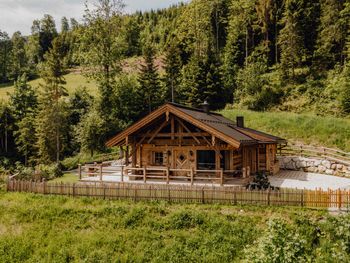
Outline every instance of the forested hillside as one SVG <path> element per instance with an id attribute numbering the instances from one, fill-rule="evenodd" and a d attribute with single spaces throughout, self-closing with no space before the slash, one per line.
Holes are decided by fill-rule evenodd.
<path id="1" fill-rule="evenodd" d="M 61 31 L 57 31 L 54 19 L 49 14 L 34 21 L 31 27 L 31 35 L 25 37 L 18 31 L 11 36 L 0 30 L 0 87 L 15 82 L 14 90 L 8 101 L 0 103 L 0 163 L 8 168 L 17 160 L 24 164 L 53 163 L 83 151 L 88 152 L 105 151 L 103 144 L 106 139 L 166 101 L 170 101 L 197 106 L 205 101 L 209 102 L 213 110 L 224 108 L 228 103 L 236 107 L 259 111 L 274 110 L 315 113 L 319 115 L 348 116 L 350 111 L 350 2 L 346 0 L 194 0 L 187 4 L 181 4 L 162 10 L 125 14 L 119 0 L 96 0 L 94 5 L 87 6 L 81 22 L 63 17 L 61 21 Z M 92 94 L 77 81 L 74 92 L 67 93 L 65 75 L 70 69 L 80 73 L 98 86 L 98 94 Z M 123 62 L 132 57 L 141 62 L 125 70 Z M 41 77 L 40 89 L 33 88 L 27 81 Z"/>

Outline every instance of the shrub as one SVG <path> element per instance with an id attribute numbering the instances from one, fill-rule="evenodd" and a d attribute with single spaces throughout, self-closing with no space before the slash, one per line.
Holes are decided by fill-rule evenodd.
<path id="1" fill-rule="evenodd" d="M 250 189 L 254 189 L 265 190 L 271 188 L 271 186 L 267 175 L 266 172 L 258 172 L 254 177 L 254 179 L 252 183 L 248 185 L 249 190 Z"/>
<path id="2" fill-rule="evenodd" d="M 246 252 L 248 262 L 274 263 L 275 262 L 307 262 L 306 254 L 308 254 L 307 247 L 307 241 L 299 233 L 288 227 L 287 223 L 282 220 L 275 219 L 269 221 L 267 230 L 264 235 L 253 244 Z"/>

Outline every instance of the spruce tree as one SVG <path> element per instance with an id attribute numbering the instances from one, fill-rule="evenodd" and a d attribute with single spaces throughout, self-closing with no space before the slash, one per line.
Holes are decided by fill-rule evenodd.
<path id="1" fill-rule="evenodd" d="M 84 69 L 84 74 L 89 78 L 97 82 L 99 90 L 98 110 L 106 125 L 112 125 L 106 129 L 110 132 L 113 130 L 113 121 L 112 116 L 114 109 L 114 88 L 117 76 L 121 71 L 121 58 L 125 49 L 124 40 L 121 36 L 122 28 L 122 24 L 121 15 L 124 5 L 121 0 L 96 0 L 94 3 L 94 9 L 90 9 L 87 5 L 84 17 L 85 26 L 82 31 L 82 38 L 79 55 L 80 62 Z"/>
<path id="2" fill-rule="evenodd" d="M 17 129 L 14 133 L 15 137 L 15 140 L 17 147 L 18 152 L 24 156 L 24 165 L 28 165 L 29 162 L 33 161 L 35 156 L 36 156 L 36 145 L 37 139 L 35 135 L 35 119 L 36 115 L 33 113 L 29 113 L 18 122 L 17 123 L 18 131 Z"/>
<path id="3" fill-rule="evenodd" d="M 165 99 L 168 101 L 175 102 L 176 95 L 177 93 L 181 78 L 181 69 L 182 65 L 179 48 L 173 43 L 168 47 L 166 54 L 164 62 L 165 64 L 165 74 L 163 79 L 166 90 L 165 95 Z"/>
<path id="4" fill-rule="evenodd" d="M 155 64 L 155 55 L 153 47 L 149 46 L 145 46 L 143 53 L 144 53 L 143 58 L 144 61 L 141 67 L 138 80 L 140 85 L 140 92 L 145 101 L 144 105 L 147 106 L 147 109 L 149 113 L 162 103 L 162 97 L 163 93 L 161 87 L 157 68 Z"/>
<path id="5" fill-rule="evenodd" d="M 11 39 L 12 47 L 11 57 L 10 62 L 11 62 L 10 67 L 9 77 L 11 80 L 15 80 L 28 71 L 27 59 L 25 49 L 25 38 L 21 35 L 22 34 L 18 31 L 13 34 L 13 35 Z"/>
<path id="6" fill-rule="evenodd" d="M 344 7 L 344 0 L 321 0 L 321 11 L 320 24 L 317 42 L 317 49 L 315 55 L 318 67 L 320 69 L 326 70 L 334 67 L 337 62 L 343 64 L 344 60 L 343 51 L 344 51 L 346 35 L 346 28 L 342 23 L 341 12 Z"/>
<path id="7" fill-rule="evenodd" d="M 287 75 L 289 75 L 289 71 L 291 68 L 293 79 L 295 75 L 295 68 L 300 65 L 302 59 L 303 51 L 303 42 L 300 35 L 298 25 L 297 16 L 300 8 L 298 0 L 287 0 L 285 8 L 282 21 L 284 26 L 280 33 L 279 39 L 279 43 L 281 50 L 281 64 L 282 68 Z"/>
<path id="8" fill-rule="evenodd" d="M 10 98 L 9 102 L 14 114 L 16 121 L 19 121 L 27 115 L 27 114 L 36 112 L 38 105 L 38 100 L 36 90 L 27 83 L 28 80 L 26 74 L 24 74 L 18 78 L 14 85 L 14 91 L 10 94 Z"/>
<path id="9" fill-rule="evenodd" d="M 67 92 L 63 85 L 65 84 L 63 63 L 63 59 L 61 51 L 61 44 L 57 38 L 53 42 L 53 46 L 45 56 L 46 62 L 43 64 L 41 77 L 43 78 L 44 83 L 41 87 L 43 91 L 40 98 L 40 110 L 38 114 L 36 132 L 37 130 L 38 146 L 39 156 L 43 162 L 51 162 L 55 161 L 58 163 L 60 159 L 60 154 L 63 148 L 62 146 L 67 123 L 66 118 L 66 103 L 62 98 L 67 95 Z"/>

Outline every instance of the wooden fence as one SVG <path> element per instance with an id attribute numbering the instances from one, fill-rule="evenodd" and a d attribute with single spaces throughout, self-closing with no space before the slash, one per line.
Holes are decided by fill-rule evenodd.
<path id="1" fill-rule="evenodd" d="M 310 157 L 316 157 L 325 159 L 350 166 L 350 153 L 335 149 L 323 147 L 318 147 L 306 145 L 301 145 L 287 144 L 289 145 L 279 148 L 278 154 L 282 155 L 283 156 L 288 156 L 292 155 Z"/>
<path id="2" fill-rule="evenodd" d="M 249 204 L 283 206 L 297 206 L 315 208 L 328 208 L 349 209 L 350 205 L 350 190 L 305 190 L 289 189 L 258 191 L 259 190 L 249 190 L 239 187 L 207 187 L 179 185 L 150 184 L 116 183 L 112 184 L 100 183 L 78 183 L 74 184 L 62 183 L 55 183 L 9 180 L 7 183 L 7 191 L 26 192 L 44 194 L 75 196 L 82 196 L 109 199 L 150 200 L 164 200 L 172 202 L 197 203 L 202 203 L 241 204 Z"/>

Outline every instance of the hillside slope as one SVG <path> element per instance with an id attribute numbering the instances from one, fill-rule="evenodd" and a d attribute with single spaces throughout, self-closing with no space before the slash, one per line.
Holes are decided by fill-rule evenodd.
<path id="1" fill-rule="evenodd" d="M 7 262 L 176 262 L 241 262 L 245 259 L 249 262 L 254 262 L 254 255 L 265 258 L 269 262 L 270 249 L 283 250 L 280 255 L 285 263 L 288 258 L 308 258 L 312 261 L 324 261 L 331 260 L 331 252 L 348 259 L 346 252 L 341 250 L 349 230 L 345 227 L 348 217 L 333 218 L 327 215 L 326 211 L 295 208 L 285 208 L 242 206 L 201 205 L 171 204 L 163 202 L 152 203 L 96 200 L 91 199 L 0 192 L 0 262 Z M 333 234 L 343 228 L 343 235 Z M 315 235 L 316 231 L 322 231 L 322 235 Z M 293 249 L 296 244 L 298 249 Z"/>
<path id="2" fill-rule="evenodd" d="M 331 117 L 323 117 L 311 114 L 299 114 L 287 112 L 256 112 L 247 110 L 227 109 L 220 112 L 225 116 L 231 119 L 235 120 L 236 116 L 240 115 L 245 117 L 245 125 L 248 127 L 261 130 L 287 139 L 293 142 L 297 142 L 319 146 L 336 148 L 350 152 L 350 119 L 346 119 Z"/>

